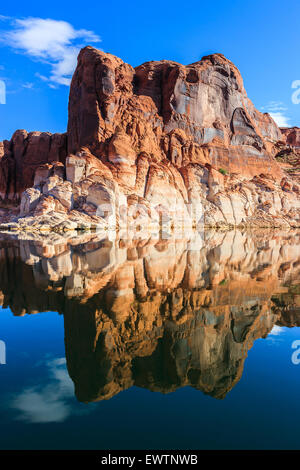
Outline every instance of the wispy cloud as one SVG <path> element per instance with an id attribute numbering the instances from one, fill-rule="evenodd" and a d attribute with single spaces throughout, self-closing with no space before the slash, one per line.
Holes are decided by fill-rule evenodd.
<path id="1" fill-rule="evenodd" d="M 9 19 L 9 29 L 1 33 L 1 42 L 17 51 L 25 54 L 34 60 L 50 65 L 50 72 L 49 76 L 40 76 L 40 78 L 44 77 L 50 84 L 63 85 L 69 85 L 71 77 L 76 65 L 76 61 L 80 48 L 89 43 L 99 43 L 101 40 L 99 36 L 92 31 L 84 29 L 75 29 L 69 22 L 50 19 L 34 18 L 31 17 L 23 19 Z"/>
<path id="2" fill-rule="evenodd" d="M 32 82 L 27 82 L 23 84 L 22 87 L 28 89 L 32 89 L 34 85 Z"/>
<path id="3" fill-rule="evenodd" d="M 43 81 L 48 81 L 48 78 L 44 75 L 41 74 L 37 72 L 35 74 L 36 78 L 37 77 Z"/>
<path id="4" fill-rule="evenodd" d="M 265 106 L 260 109 L 264 112 L 268 112 L 270 115 L 274 120 L 279 127 L 289 127 L 290 123 L 290 118 L 285 113 L 289 110 L 288 109 L 284 104 L 283 102 L 279 101 L 271 101 Z"/>
<path id="5" fill-rule="evenodd" d="M 262 110 L 272 111 L 276 112 L 287 111 L 288 108 L 285 106 L 283 102 L 279 101 L 270 101 L 266 106 L 262 107 Z"/>

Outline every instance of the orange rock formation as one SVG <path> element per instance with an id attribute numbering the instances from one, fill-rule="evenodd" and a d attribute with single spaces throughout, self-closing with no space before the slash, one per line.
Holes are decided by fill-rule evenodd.
<path id="1" fill-rule="evenodd" d="M 198 62 L 186 66 L 170 61 L 148 62 L 134 69 L 117 57 L 87 46 L 80 53 L 70 89 L 68 130 L 66 135 L 30 134 L 18 130 L 11 142 L 2 143 L 0 165 L 0 194 L 4 200 L 21 200 L 19 216 L 10 219 L 10 228 L 33 230 L 45 229 L 66 230 L 70 228 L 106 227 L 113 228 L 131 225 L 156 228 L 164 224 L 171 226 L 300 226 L 299 185 L 292 175 L 286 173 L 276 158 L 279 142 L 282 147 L 298 144 L 297 129 L 281 131 L 269 115 L 258 112 L 247 97 L 239 70 L 220 53 L 204 57 Z M 62 170 L 57 171 L 57 161 L 62 165 Z"/>

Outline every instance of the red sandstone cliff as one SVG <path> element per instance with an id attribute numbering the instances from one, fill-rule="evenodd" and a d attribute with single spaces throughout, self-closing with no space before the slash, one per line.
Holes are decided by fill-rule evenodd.
<path id="1" fill-rule="evenodd" d="M 98 226 L 113 227 L 127 225 L 158 227 L 162 222 L 170 227 L 206 225 L 211 226 L 235 225 L 300 226 L 300 210 L 299 187 L 296 180 L 275 159 L 280 142 L 281 148 L 298 142 L 284 129 L 284 136 L 271 117 L 256 110 L 246 94 L 241 76 L 237 68 L 220 53 L 205 57 L 199 62 L 186 66 L 170 61 L 148 62 L 134 69 L 119 58 L 87 46 L 79 54 L 77 67 L 71 83 L 69 103 L 69 118 L 67 135 L 57 135 L 17 132 L 10 143 L 6 142 L 0 148 L 0 195 L 5 199 L 19 199 L 24 189 L 34 185 L 22 194 L 19 217 L 15 218 L 9 227 L 38 229 L 46 226 L 58 229 Z M 61 170 L 56 162 L 66 163 Z"/>
<path id="2" fill-rule="evenodd" d="M 293 128 L 281 128 L 281 131 L 285 139 L 287 144 L 293 147 L 300 148 L 300 128 L 296 127 L 291 127 Z"/>
<path id="3" fill-rule="evenodd" d="M 18 200 L 23 191 L 34 184 L 34 176 L 37 169 L 41 164 L 50 163 L 54 161 L 58 161 L 65 163 L 67 152 L 67 143 L 66 134 L 51 134 L 47 132 L 31 132 L 29 133 L 24 130 L 18 130 L 13 135 L 11 141 L 5 141 L 0 143 L 0 197 L 4 200 L 14 201 Z"/>

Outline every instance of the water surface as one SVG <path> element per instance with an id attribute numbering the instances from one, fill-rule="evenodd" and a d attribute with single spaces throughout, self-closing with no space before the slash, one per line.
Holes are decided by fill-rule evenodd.
<path id="1" fill-rule="evenodd" d="M 197 233 L 185 238 L 155 236 L 146 240 L 92 234 L 71 238 L 54 237 L 36 240 L 0 239 L 0 338 L 6 345 L 6 364 L 0 364 L 0 410 L 1 416 L 0 449 L 165 449 L 299 448 L 300 330 L 300 232 L 262 232 L 245 233 L 232 231 Z"/>

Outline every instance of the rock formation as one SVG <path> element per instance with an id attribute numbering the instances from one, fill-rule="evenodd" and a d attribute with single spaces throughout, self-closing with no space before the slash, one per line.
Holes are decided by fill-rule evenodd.
<path id="1" fill-rule="evenodd" d="M 24 190 L 34 185 L 34 177 L 37 169 L 42 165 L 58 161 L 64 165 L 67 153 L 67 143 L 66 134 L 51 134 L 47 132 L 32 132 L 28 133 L 24 130 L 18 130 L 13 135 L 11 141 L 5 141 L 0 143 L 0 196 L 2 200 L 17 201 Z"/>
<path id="2" fill-rule="evenodd" d="M 66 230 L 74 228 L 106 227 L 111 228 L 130 226 L 157 229 L 163 224 L 169 227 L 226 226 L 300 226 L 300 211 L 299 184 L 292 174 L 287 173 L 275 156 L 279 151 L 299 143 L 298 129 L 281 131 L 269 115 L 260 113 L 247 97 L 239 70 L 220 53 L 204 57 L 200 61 L 186 66 L 167 60 L 147 62 L 134 69 L 117 57 L 90 47 L 81 50 L 70 88 L 68 129 L 66 135 L 54 135 L 17 131 L 10 142 L 4 142 L 0 148 L 0 194 L 3 200 L 21 200 L 19 214 L 5 219 L 11 223 L 6 228 L 21 230 Z"/>
<path id="3" fill-rule="evenodd" d="M 76 397 L 82 401 L 108 399 L 125 389 L 134 385 L 165 393 L 190 385 L 217 398 L 223 398 L 240 379 L 248 351 L 257 338 L 266 337 L 274 325 L 300 326 L 299 272 L 300 268 L 300 232 L 256 232 L 252 234 L 232 231 L 212 233 L 208 231 L 184 240 L 149 239 L 145 240 L 123 238 L 112 240 L 90 233 L 63 239 L 56 234 L 43 240 L 0 240 L 0 300 L 4 307 L 9 306 L 16 316 L 47 311 L 57 311 L 64 315 L 66 356 L 69 373 L 74 382 Z"/>
<path id="4" fill-rule="evenodd" d="M 293 147 L 300 148 L 300 128 L 296 127 L 291 127 L 293 128 L 281 128 L 281 131 L 284 137 L 287 144 Z"/>

